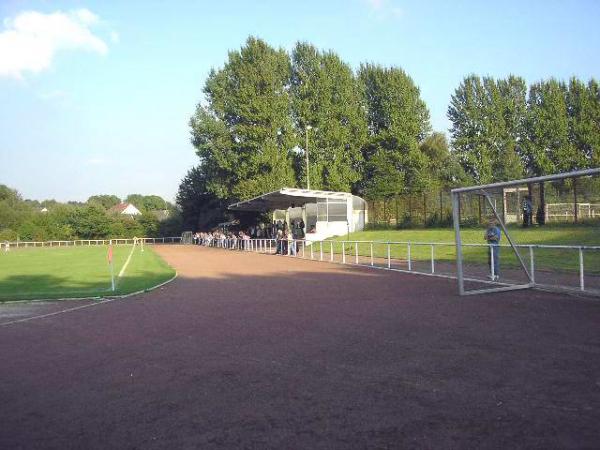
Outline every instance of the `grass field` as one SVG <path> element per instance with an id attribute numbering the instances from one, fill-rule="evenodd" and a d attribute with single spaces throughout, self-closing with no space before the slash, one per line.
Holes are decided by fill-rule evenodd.
<path id="1" fill-rule="evenodd" d="M 107 246 L 91 246 L 87 247 L 45 248 L 16 250 L 0 253 L 0 301 L 45 298 L 64 298 L 116 295 L 126 294 L 151 287 L 171 278 L 175 272 L 147 245 L 142 253 L 140 246 L 136 247 L 129 264 L 121 278 L 117 277 L 131 250 L 132 246 L 114 246 L 113 251 L 114 268 L 116 283 L 116 291 L 112 293 L 110 269 L 107 260 Z"/>
<path id="2" fill-rule="evenodd" d="M 535 227 L 526 229 L 516 226 L 508 229 L 516 244 L 547 245 L 600 246 L 600 227 L 587 225 L 577 226 L 549 225 L 543 228 Z M 350 241 L 367 241 L 429 243 L 448 243 L 452 245 L 435 247 L 435 258 L 439 261 L 455 261 L 454 230 L 449 228 L 432 228 L 426 229 L 389 230 L 365 231 L 350 234 Z M 579 255 L 577 250 L 535 249 L 535 260 L 537 269 L 557 269 L 575 272 L 579 267 Z M 600 273 L 600 251 L 586 251 L 583 256 L 587 273 Z M 464 248 L 465 263 L 483 263 L 487 261 L 487 250 L 483 248 Z M 483 228 L 466 228 L 462 230 L 461 237 L 464 243 L 484 244 L 483 237 L 484 229 Z M 431 259 L 431 246 L 411 245 L 411 260 L 424 261 Z M 407 259 L 407 249 L 405 245 L 392 245 L 391 250 L 391 257 L 395 259 Z M 503 266 L 515 266 L 519 263 L 508 248 L 501 256 Z M 387 245 L 374 245 L 374 256 L 384 258 L 387 254 Z M 368 256 L 371 248 L 359 246 L 359 254 Z M 341 243 L 334 246 L 334 252 L 341 253 Z M 348 240 L 345 234 L 334 239 L 336 241 Z M 508 244 L 504 235 L 502 243 Z"/>

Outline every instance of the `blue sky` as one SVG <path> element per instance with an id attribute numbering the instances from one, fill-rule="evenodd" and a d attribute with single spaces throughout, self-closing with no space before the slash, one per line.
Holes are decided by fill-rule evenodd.
<path id="1" fill-rule="evenodd" d="M 586 80 L 600 77 L 600 1 L 592 1 L 434 1 L 364 0 L 287 2 L 281 1 L 126 1 L 51 1 L 1 0 L 0 11 L 0 183 L 14 187 L 29 199 L 86 200 L 91 194 L 110 193 L 123 197 L 130 193 L 157 194 L 173 201 L 181 178 L 198 160 L 189 141 L 188 121 L 201 97 L 204 82 L 210 68 L 222 66 L 229 50 L 238 49 L 250 34 L 262 38 L 274 46 L 290 50 L 296 41 L 308 41 L 320 48 L 333 50 L 356 69 L 362 61 L 402 67 L 412 76 L 429 108 L 434 129 L 447 132 L 446 110 L 452 93 L 465 75 L 472 73 L 501 77 L 514 73 L 531 82 L 552 76 L 565 79 L 574 75 Z"/>

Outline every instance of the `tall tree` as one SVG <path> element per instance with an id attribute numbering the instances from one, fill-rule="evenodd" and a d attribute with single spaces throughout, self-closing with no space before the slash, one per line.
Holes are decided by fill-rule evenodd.
<path id="1" fill-rule="evenodd" d="M 486 183 L 520 177 L 524 173 L 520 155 L 526 116 L 526 86 L 524 80 L 518 77 L 511 76 L 504 80 L 497 81 L 493 78 L 470 75 L 463 80 L 452 96 L 447 115 L 452 123 L 451 133 L 453 146 L 456 151 L 465 170 L 477 183 Z"/>
<path id="2" fill-rule="evenodd" d="M 350 66 L 344 62 L 333 52 L 320 53 L 314 46 L 307 43 L 297 43 L 292 53 L 292 67 L 291 88 L 293 117 L 299 139 L 298 145 L 306 152 L 306 144 L 309 146 L 311 188 L 338 191 L 349 191 L 354 183 L 360 179 L 361 148 L 366 136 L 366 121 L 356 80 Z M 306 172 L 305 153 L 301 153 L 297 160 L 297 172 L 301 185 L 306 186 Z"/>
<path id="3" fill-rule="evenodd" d="M 598 85 L 597 81 L 593 79 L 587 84 L 574 77 L 570 79 L 566 95 L 566 101 L 569 129 L 569 139 L 575 149 L 577 156 L 577 160 L 573 168 L 584 168 L 593 167 L 598 164 L 600 157 L 600 99 Z"/>
<path id="4" fill-rule="evenodd" d="M 565 84 L 555 79 L 534 83 L 530 88 L 528 102 L 527 131 L 527 139 L 524 146 L 524 152 L 528 173 L 532 175 L 542 175 L 565 171 L 575 168 L 580 165 L 582 160 L 571 141 L 570 134 L 569 120 L 567 110 L 567 88 Z"/>
<path id="5" fill-rule="evenodd" d="M 229 52 L 228 61 L 222 69 L 211 72 L 205 84 L 206 105 L 199 105 L 190 123 L 192 128 L 192 140 L 203 165 L 212 176 L 207 188 L 221 198 L 244 199 L 285 186 L 296 186 L 296 181 L 293 166 L 292 150 L 295 140 L 290 114 L 289 85 L 291 70 L 289 57 L 283 49 L 275 50 L 262 40 L 250 37 L 240 51 Z"/>
<path id="6" fill-rule="evenodd" d="M 367 196 L 382 196 L 406 192 L 418 192 L 426 186 L 428 181 L 427 166 L 427 157 L 420 151 L 419 142 L 430 132 L 429 113 L 425 104 L 420 97 L 420 91 L 413 81 L 401 68 L 385 68 L 377 65 L 365 64 L 360 67 L 358 75 L 367 110 L 368 140 L 363 149 L 363 156 L 365 161 L 363 180 L 358 189 Z"/>

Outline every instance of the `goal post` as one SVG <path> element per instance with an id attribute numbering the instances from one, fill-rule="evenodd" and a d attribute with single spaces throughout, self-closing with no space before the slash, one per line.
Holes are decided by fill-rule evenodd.
<path id="1" fill-rule="evenodd" d="M 456 271 L 460 295 L 478 294 L 536 287 L 561 290 L 574 290 L 600 293 L 600 253 L 600 209 L 593 205 L 600 205 L 600 168 L 454 189 L 451 191 L 456 250 Z M 560 205 L 561 213 L 550 216 L 549 212 L 556 211 L 558 207 L 553 205 Z"/>

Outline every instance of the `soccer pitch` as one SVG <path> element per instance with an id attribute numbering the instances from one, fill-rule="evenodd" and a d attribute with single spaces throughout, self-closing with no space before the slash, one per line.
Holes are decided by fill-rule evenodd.
<path id="1" fill-rule="evenodd" d="M 113 246 L 113 259 L 116 290 L 111 291 L 111 273 L 107 258 L 108 246 L 98 246 L 26 249 L 0 253 L 0 301 L 57 298 L 67 298 L 121 295 L 149 288 L 168 280 L 174 276 L 175 271 L 164 262 L 149 246 L 145 246 L 143 253 L 140 246 L 135 246 L 129 263 L 120 278 L 118 276 L 132 250 L 132 246 Z"/>

